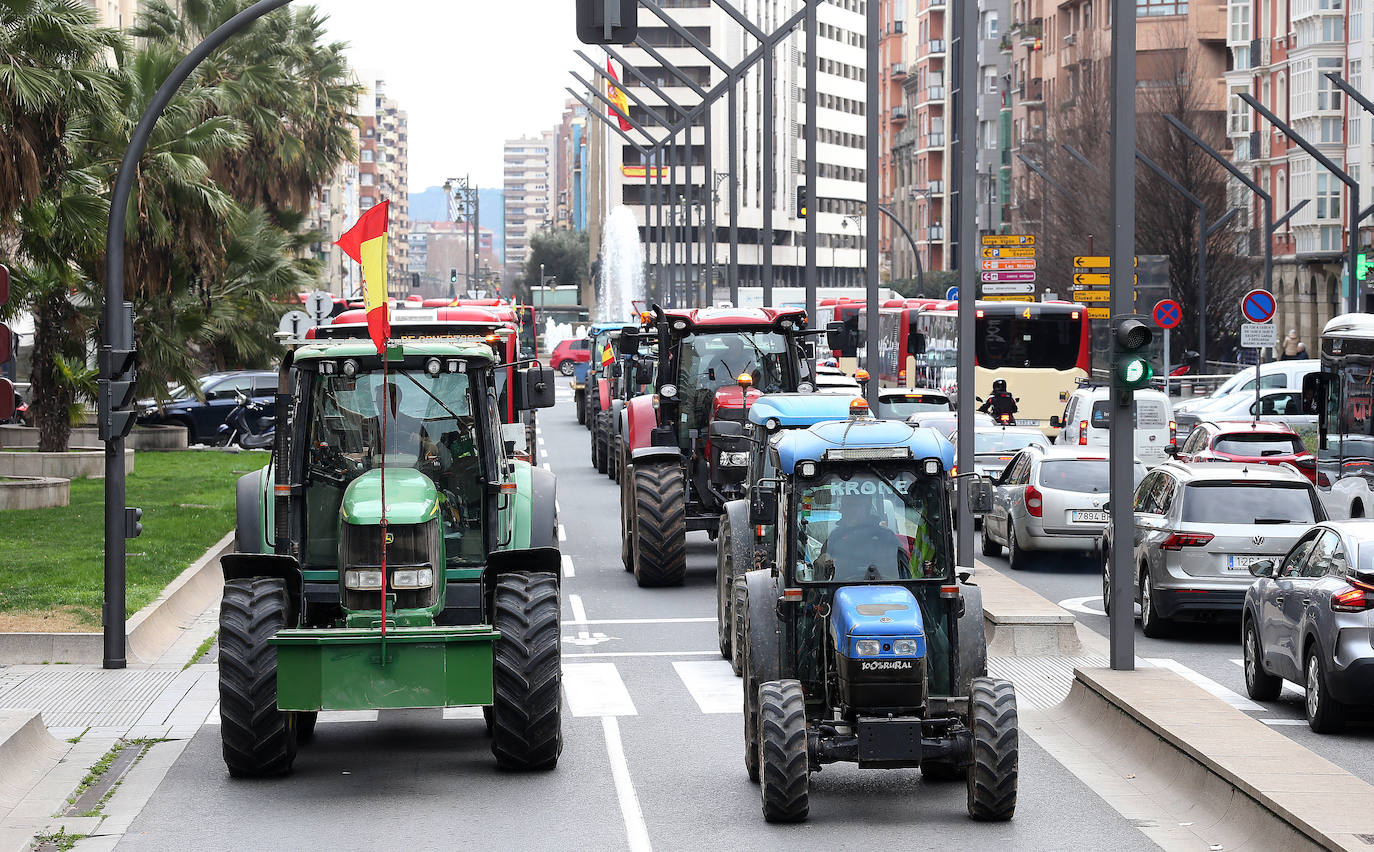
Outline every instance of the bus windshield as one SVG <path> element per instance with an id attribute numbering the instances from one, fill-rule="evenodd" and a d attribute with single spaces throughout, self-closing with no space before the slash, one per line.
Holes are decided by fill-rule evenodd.
<path id="1" fill-rule="evenodd" d="M 943 530 L 942 479 L 922 476 L 909 469 L 881 469 L 865 466 L 826 472 L 798 490 L 797 537 L 797 579 L 802 582 L 877 582 L 944 577 L 948 561 Z"/>
<path id="2" fill-rule="evenodd" d="M 985 315 L 977 320 L 976 357 L 978 366 L 986 369 L 1011 368 L 1046 368 L 1060 370 L 1074 369 L 1078 364 L 1082 322 L 1067 315 L 1052 314 L 1029 317 L 1014 313 L 1000 314 L 987 311 Z"/>

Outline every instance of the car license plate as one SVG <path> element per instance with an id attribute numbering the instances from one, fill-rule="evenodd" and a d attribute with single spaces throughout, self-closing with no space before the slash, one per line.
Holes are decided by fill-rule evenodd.
<path id="1" fill-rule="evenodd" d="M 1108 523 L 1110 519 L 1109 513 L 1104 511 L 1096 511 L 1074 510 L 1071 517 L 1072 522 Z"/>
<path id="2" fill-rule="evenodd" d="M 1228 555 L 1226 564 L 1227 570 L 1240 571 L 1247 571 L 1250 565 L 1258 561 L 1266 559 L 1272 559 L 1273 557 L 1261 555 Z"/>
<path id="3" fill-rule="evenodd" d="M 1038 419 L 1017 418 L 1017 425 L 1034 426 L 1040 426 L 1042 422 Z"/>

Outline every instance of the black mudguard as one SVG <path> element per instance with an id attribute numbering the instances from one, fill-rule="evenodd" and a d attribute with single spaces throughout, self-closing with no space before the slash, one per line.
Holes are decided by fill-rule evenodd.
<path id="1" fill-rule="evenodd" d="M 257 553 L 262 552 L 262 544 L 263 496 L 262 479 L 268 467 L 242 475 L 236 482 L 236 508 L 235 551 L 242 554 Z"/>
<path id="2" fill-rule="evenodd" d="M 296 558 L 288 555 L 253 553 L 229 553 L 220 557 L 220 567 L 225 580 L 264 578 L 278 578 L 284 580 L 288 596 L 288 625 L 296 624 L 301 611 L 303 574 Z"/>
<path id="3" fill-rule="evenodd" d="M 531 487 L 531 523 L 529 544 L 531 549 L 542 548 L 558 549 L 556 485 L 557 481 L 556 476 L 549 471 L 536 467 L 531 467 L 530 473 Z"/>
<path id="4" fill-rule="evenodd" d="M 557 547 L 533 547 L 526 549 L 497 551 L 489 554 L 484 575 L 488 588 L 495 588 L 495 578 L 501 574 L 515 572 L 544 572 L 553 574 L 561 582 L 561 553 Z"/>
<path id="5" fill-rule="evenodd" d="M 743 674 L 755 688 L 760 684 L 790 676 L 790 672 L 784 672 L 780 659 L 781 624 L 777 609 L 777 588 L 770 571 L 761 569 L 747 572 L 745 576 L 748 598 L 748 609 L 746 620 L 749 649 L 748 657 L 751 671 Z"/>
<path id="6" fill-rule="evenodd" d="M 958 621 L 958 669 L 956 681 L 953 685 L 953 697 L 969 696 L 971 690 L 972 679 L 987 676 L 987 649 L 981 589 L 978 585 L 961 583 L 959 588 L 964 604 L 964 610 Z"/>

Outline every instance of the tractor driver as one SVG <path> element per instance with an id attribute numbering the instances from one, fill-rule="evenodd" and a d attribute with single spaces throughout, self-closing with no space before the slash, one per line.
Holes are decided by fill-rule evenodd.
<path id="1" fill-rule="evenodd" d="M 824 578 L 842 581 L 890 579 L 894 575 L 893 564 L 901 556 L 901 543 L 897 534 L 882 521 L 872 496 L 860 494 L 846 494 L 840 501 L 840 519 L 827 537 L 818 561 Z"/>
<path id="2" fill-rule="evenodd" d="M 393 380 L 375 386 L 374 395 L 378 419 L 376 427 L 379 431 L 379 444 L 384 439 L 386 456 L 401 455 L 418 460 L 422 439 L 426 437 L 423 420 L 401 409 L 402 390 Z"/>

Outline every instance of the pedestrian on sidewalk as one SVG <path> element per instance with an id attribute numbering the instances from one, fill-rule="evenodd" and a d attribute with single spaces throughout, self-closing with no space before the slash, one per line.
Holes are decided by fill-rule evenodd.
<path id="1" fill-rule="evenodd" d="M 1279 360 L 1291 360 L 1304 359 L 1308 357 L 1305 344 L 1300 340 L 1296 329 L 1290 329 L 1285 337 L 1280 343 L 1280 348 Z"/>

